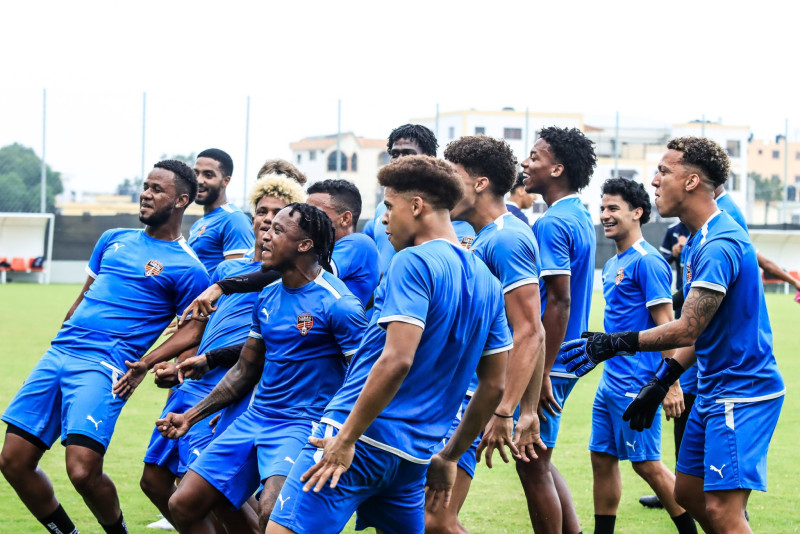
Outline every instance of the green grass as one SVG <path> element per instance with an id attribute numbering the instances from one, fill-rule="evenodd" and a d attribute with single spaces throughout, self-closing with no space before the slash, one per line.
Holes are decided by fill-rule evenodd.
<path id="1" fill-rule="evenodd" d="M 789 393 L 770 449 L 768 493 L 753 492 L 748 509 L 755 532 L 799 532 L 800 527 L 795 519 L 799 500 L 797 494 L 800 467 L 793 435 L 800 424 L 800 401 L 792 395 L 800 383 L 800 361 L 795 329 L 800 322 L 800 307 L 787 296 L 769 294 L 767 298 L 775 336 L 775 350 Z M 0 374 L 0 408 L 5 408 L 56 332 L 65 313 L 80 289 L 77 285 L 56 285 L 10 284 L 0 288 L 0 335 L 3 362 Z M 132 532 L 148 532 L 144 525 L 155 520 L 157 512 L 138 487 L 142 458 L 150 436 L 154 420 L 158 417 L 166 397 L 165 392 L 154 387 L 151 381 L 145 381 L 123 411 L 106 458 L 106 470 L 117 486 L 128 526 Z M 591 402 L 600 373 L 595 371 L 576 386 L 565 409 L 559 444 L 554 454 L 554 461 L 568 482 L 585 533 L 593 530 L 592 478 L 587 447 L 590 428 Z M 473 533 L 513 533 L 530 531 L 525 502 L 513 466 L 501 464 L 492 471 L 479 464 L 472 489 L 461 514 L 462 522 Z M 675 529 L 665 512 L 642 509 L 637 498 L 652 491 L 622 462 L 623 494 L 617 521 L 617 533 L 672 533 Z M 103 532 L 72 487 L 64 472 L 64 451 L 59 444 L 43 457 L 41 467 L 51 477 L 59 499 L 83 533 Z M 0 480 L 0 534 L 43 531 L 5 482 Z M 675 467 L 670 423 L 666 423 L 663 456 L 669 468 Z M 596 293 L 590 327 L 597 329 L 601 327 L 602 296 Z"/>

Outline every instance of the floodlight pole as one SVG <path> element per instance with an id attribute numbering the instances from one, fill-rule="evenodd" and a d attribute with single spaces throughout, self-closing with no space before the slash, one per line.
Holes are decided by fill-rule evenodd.
<path id="1" fill-rule="evenodd" d="M 46 102 L 47 104 L 46 87 L 43 91 L 42 112 L 42 150 L 41 165 L 40 196 L 40 212 L 45 214 L 46 208 Z"/>
<path id="2" fill-rule="evenodd" d="M 530 149 L 529 142 L 529 109 L 530 108 L 526 107 L 525 112 L 525 133 L 523 151 L 523 158 L 525 158 L 527 153 Z"/>
<path id="3" fill-rule="evenodd" d="M 338 99 L 337 124 L 337 133 L 336 152 L 337 150 L 336 159 L 336 178 L 340 180 L 341 168 L 341 157 L 342 159 L 341 147 L 341 99 Z"/>
<path id="4" fill-rule="evenodd" d="M 250 115 L 250 97 L 248 94 L 246 102 L 246 114 L 245 137 L 244 169 L 243 180 L 243 198 L 242 205 L 243 209 L 247 202 L 247 186 L 248 168 L 249 146 L 249 137 Z"/>
<path id="5" fill-rule="evenodd" d="M 141 172 L 140 177 L 143 183 L 145 178 L 145 152 L 146 130 L 146 92 L 143 92 L 142 105 L 142 131 L 141 154 Z"/>
<path id="6" fill-rule="evenodd" d="M 439 103 L 436 103 L 435 124 L 435 131 L 434 131 L 437 142 L 439 139 L 439 122 L 440 118 Z"/>
<path id="7" fill-rule="evenodd" d="M 788 142 L 788 117 L 785 120 L 784 147 L 784 190 L 782 206 L 782 221 L 785 225 L 787 222 L 788 200 L 788 187 L 789 183 L 788 172 L 788 159 L 789 155 Z"/>
<path id="8" fill-rule="evenodd" d="M 614 152 L 614 178 L 619 178 L 618 164 L 619 144 L 619 111 L 616 112 L 615 129 Z"/>

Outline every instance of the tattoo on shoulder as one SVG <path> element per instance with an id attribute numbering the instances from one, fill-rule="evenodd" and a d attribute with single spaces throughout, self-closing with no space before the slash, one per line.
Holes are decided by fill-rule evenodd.
<path id="1" fill-rule="evenodd" d="M 723 293 L 704 288 L 691 288 L 682 309 L 682 318 L 684 318 L 688 327 L 688 332 L 693 338 L 697 338 L 704 330 L 719 307 L 721 302 L 724 297 Z"/>

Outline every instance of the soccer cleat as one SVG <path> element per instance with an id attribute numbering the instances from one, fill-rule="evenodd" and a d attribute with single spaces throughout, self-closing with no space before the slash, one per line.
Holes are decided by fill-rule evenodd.
<path id="1" fill-rule="evenodd" d="M 165 518 L 161 515 L 161 519 L 147 525 L 147 528 L 170 531 L 168 530 L 175 530 L 174 526 Z"/>
<path id="2" fill-rule="evenodd" d="M 640 497 L 639 501 L 641 505 L 647 508 L 658 509 L 662 509 L 663 505 L 660 501 L 657 496 L 653 495 L 648 495 L 646 496 Z"/>

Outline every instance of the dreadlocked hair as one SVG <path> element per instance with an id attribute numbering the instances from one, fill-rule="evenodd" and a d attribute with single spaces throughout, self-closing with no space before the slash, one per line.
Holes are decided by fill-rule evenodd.
<path id="1" fill-rule="evenodd" d="M 293 180 L 303 186 L 307 181 L 306 175 L 289 162 L 281 159 L 272 159 L 264 162 L 257 175 L 259 179 L 269 175 L 283 176 Z"/>
<path id="2" fill-rule="evenodd" d="M 335 242 L 335 231 L 332 222 L 325 212 L 313 206 L 303 203 L 291 203 L 286 206 L 289 210 L 289 216 L 292 217 L 296 212 L 300 215 L 298 225 L 312 241 L 317 257 L 319 264 L 327 271 L 332 272 L 331 262 L 332 254 Z"/>

